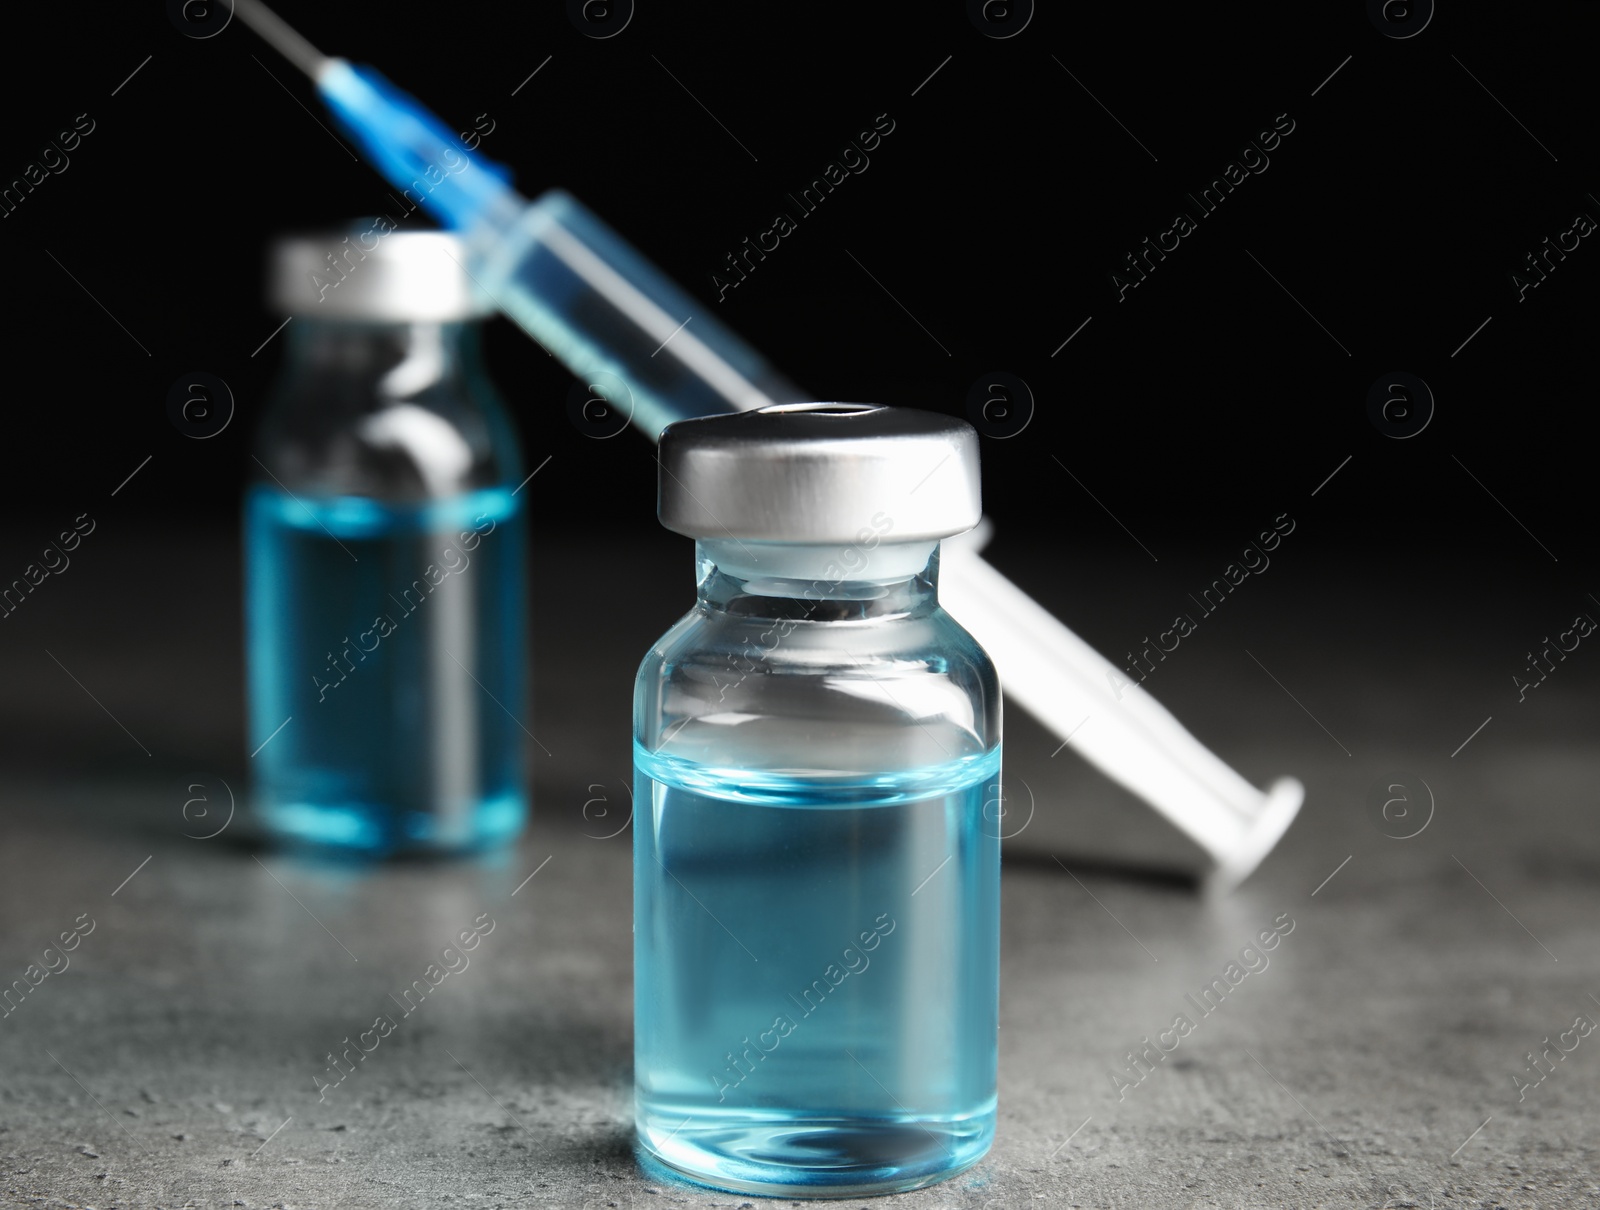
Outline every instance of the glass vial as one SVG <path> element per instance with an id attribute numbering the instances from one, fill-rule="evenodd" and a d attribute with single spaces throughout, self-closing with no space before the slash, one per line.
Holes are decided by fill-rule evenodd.
<path id="1" fill-rule="evenodd" d="M 659 514 L 665 527 L 696 539 L 698 601 L 643 659 L 635 691 L 635 1055 L 637 1135 L 642 1159 L 720 1189 L 796 1197 L 886 1193 L 934 1183 L 980 1160 L 992 1142 L 996 1107 L 1000 842 L 993 804 L 999 797 L 1002 696 L 991 660 L 938 603 L 938 542 L 980 520 L 977 436 L 967 424 L 927 412 L 855 405 L 805 404 L 676 423 L 661 438 Z"/>
<path id="2" fill-rule="evenodd" d="M 245 509 L 247 652 L 254 804 L 261 825 L 278 839 L 371 854 L 474 849 L 515 837 L 526 818 L 522 717 L 525 711 L 525 541 L 517 441 L 503 406 L 480 367 L 478 323 L 486 313 L 460 265 L 465 255 L 454 236 L 437 232 L 389 233 L 357 229 L 347 236 L 285 240 L 273 248 L 271 300 L 287 316 L 285 365 L 256 437 Z"/>

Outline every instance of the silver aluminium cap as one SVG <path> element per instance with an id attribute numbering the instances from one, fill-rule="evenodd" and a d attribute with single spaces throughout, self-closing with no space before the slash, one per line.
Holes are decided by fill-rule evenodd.
<path id="1" fill-rule="evenodd" d="M 487 315 L 493 308 L 463 268 L 468 256 L 462 239 L 443 231 L 384 232 L 377 220 L 364 220 L 345 231 L 280 239 L 273 245 L 269 268 L 269 302 L 280 314 L 339 320 L 385 322 L 450 322 Z"/>
<path id="2" fill-rule="evenodd" d="M 981 520 L 978 436 L 968 423 L 929 411 L 844 403 L 800 403 L 680 421 L 669 426 L 660 437 L 658 515 L 664 527 L 695 538 L 798 543 L 853 542 L 864 529 L 881 531 L 891 541 L 934 540 L 965 532 Z"/>

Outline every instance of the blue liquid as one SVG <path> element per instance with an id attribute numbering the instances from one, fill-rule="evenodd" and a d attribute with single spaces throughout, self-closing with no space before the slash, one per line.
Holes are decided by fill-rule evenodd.
<path id="1" fill-rule="evenodd" d="M 257 815 L 270 833 L 299 842 L 376 854 L 407 850 L 464 850 L 504 841 L 520 832 L 527 814 L 522 765 L 524 686 L 524 529 L 518 501 L 502 487 L 423 504 L 397 505 L 364 497 L 296 498 L 273 488 L 254 487 L 246 500 L 247 620 L 252 763 Z"/>
<path id="2" fill-rule="evenodd" d="M 636 748 L 635 867 L 635 1061 L 638 1138 L 645 1157 L 714 1187 L 760 1193 L 818 1197 L 893 1192 L 942 1180 L 983 1157 L 992 1142 L 995 1120 L 999 951 L 999 829 L 983 815 L 999 776 L 1000 750 L 943 765 L 852 781 L 763 773 L 759 779 Z"/>

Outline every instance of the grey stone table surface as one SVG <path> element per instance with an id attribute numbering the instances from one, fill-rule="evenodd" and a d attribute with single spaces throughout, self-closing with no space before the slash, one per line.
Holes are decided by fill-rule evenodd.
<path id="1" fill-rule="evenodd" d="M 129 539 L 52 587 L 56 604 L 7 622 L 0 801 L 0 982 L 11 987 L 65 930 L 77 945 L 0 1020 L 0 1204 L 56 1206 L 735 1206 L 760 1200 L 643 1178 L 630 1153 L 631 977 L 628 685 L 635 661 L 692 591 L 685 547 L 669 541 L 629 555 L 638 584 L 536 595 L 533 825 L 513 850 L 468 861 L 359 868 L 307 862 L 254 845 L 247 823 L 234 546 L 201 533 Z M 1600 832 L 1596 825 L 1600 656 L 1580 647 L 1524 703 L 1511 688 L 1525 649 L 1582 608 L 1582 593 L 1520 578 L 1522 552 L 1444 558 L 1436 568 L 1326 552 L 1297 571 L 1286 557 L 1159 668 L 1147 684 L 1227 759 L 1258 784 L 1290 771 L 1308 785 L 1307 806 L 1281 845 L 1236 894 L 1209 902 L 1180 880 L 1092 859 L 1094 836 L 1051 853 L 1006 841 L 998 1140 L 988 1160 L 944 1185 L 879 1201 L 913 1207 L 1600 1206 L 1600 1041 L 1572 1028 L 1600 1014 Z M 1132 645 L 1160 615 L 1185 566 L 1140 567 L 1121 552 L 1084 552 L 1062 573 L 1020 547 L 995 556 L 1105 651 Z M 1042 813 L 1096 802 L 1160 839 L 1153 817 L 1021 719 L 1008 720 L 1008 776 L 1027 781 Z M 1374 818 L 1367 792 L 1398 777 L 1426 784 L 1433 806 L 1422 833 L 1400 840 Z M 393 999 L 484 913 L 494 930 L 406 1017 Z M 397 1026 L 336 1086 L 326 1059 L 386 1013 Z M 1153 1066 L 1128 1059 L 1181 1016 L 1193 1027 Z M 1270 953 L 1241 964 L 1240 949 L 1284 918 L 1294 925 Z M 181 595 L 146 594 L 153 568 L 188 567 Z M 1194 1003 L 1220 977 L 1229 993 L 1207 1014 Z M 226 800 L 226 782 L 241 813 L 219 836 Z"/>

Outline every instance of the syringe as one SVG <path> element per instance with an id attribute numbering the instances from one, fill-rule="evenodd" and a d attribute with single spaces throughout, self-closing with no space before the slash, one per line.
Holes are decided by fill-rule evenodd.
<path id="1" fill-rule="evenodd" d="M 569 194 L 551 190 L 530 203 L 510 185 L 510 172 L 472 150 L 417 100 L 393 86 L 374 69 L 324 55 L 257 0 L 234 0 L 236 14 L 309 75 L 338 123 L 407 202 L 418 205 L 465 237 L 474 255 L 465 267 L 494 303 L 654 440 L 672 420 L 809 398 Z"/>
<path id="2" fill-rule="evenodd" d="M 509 185 L 510 173 L 470 149 L 424 106 L 371 69 L 323 55 L 257 0 L 234 0 L 236 14 L 311 77 L 333 115 L 393 186 L 465 237 L 473 254 L 465 268 L 504 312 L 654 440 L 666 425 L 679 419 L 809 398 L 576 200 L 555 190 L 529 203 Z M 996 662 L 1008 700 L 1021 705 L 1098 769 L 1148 802 L 1208 855 L 1212 890 L 1226 890 L 1250 873 L 1288 828 L 1305 793 L 1294 778 L 1282 778 L 1263 794 L 1203 746 L 1166 709 L 979 556 L 974 543 L 949 542 L 944 563 L 944 597 L 953 614 L 979 638 Z"/>

